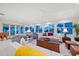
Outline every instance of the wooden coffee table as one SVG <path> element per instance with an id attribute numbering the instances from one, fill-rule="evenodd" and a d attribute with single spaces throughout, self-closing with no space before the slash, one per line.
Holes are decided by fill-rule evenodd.
<path id="1" fill-rule="evenodd" d="M 37 46 L 43 47 L 51 50 L 56 52 L 60 52 L 60 47 L 59 49 L 60 45 L 59 43 L 52 43 L 54 42 L 51 43 L 47 41 L 43 40 L 44 41 L 40 40 L 37 40 Z"/>

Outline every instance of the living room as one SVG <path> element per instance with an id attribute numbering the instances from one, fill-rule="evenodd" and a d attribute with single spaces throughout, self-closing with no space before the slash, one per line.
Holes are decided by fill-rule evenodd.
<path id="1" fill-rule="evenodd" d="M 79 9 L 79 5 L 74 3 L 28 3 L 30 4 L 26 3 L 0 3 L 0 55 L 3 56 L 78 56 L 79 54 L 79 22 L 78 24 L 79 20 L 79 13 L 78 15 Z M 9 52 L 10 51 L 12 52 Z"/>

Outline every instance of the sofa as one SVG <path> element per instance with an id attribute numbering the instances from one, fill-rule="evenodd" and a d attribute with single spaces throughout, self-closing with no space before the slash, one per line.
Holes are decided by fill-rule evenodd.
<path id="1" fill-rule="evenodd" d="M 73 56 L 79 55 L 79 46 L 75 45 L 70 45 L 70 51 Z"/>
<path id="2" fill-rule="evenodd" d="M 3 40 L 7 40 L 8 38 L 8 33 L 6 32 L 0 32 L 0 39 Z"/>
<path id="3" fill-rule="evenodd" d="M 12 41 L 8 39 L 9 40 L 0 41 L 0 56 L 14 56 L 16 49 L 17 48 L 23 45 L 20 45 L 20 44 L 16 42 L 12 42 Z"/>
<path id="4" fill-rule="evenodd" d="M 65 46 L 69 49 L 70 49 L 70 45 L 79 45 L 75 42 L 71 41 L 65 41 Z"/>
<path id="5" fill-rule="evenodd" d="M 22 38 L 26 39 L 24 40 L 27 41 L 27 36 L 20 35 L 16 35 L 11 38 L 12 42 L 16 42 L 20 43 L 21 38 Z"/>
<path id="6" fill-rule="evenodd" d="M 79 38 L 75 38 L 75 40 L 79 42 Z"/>

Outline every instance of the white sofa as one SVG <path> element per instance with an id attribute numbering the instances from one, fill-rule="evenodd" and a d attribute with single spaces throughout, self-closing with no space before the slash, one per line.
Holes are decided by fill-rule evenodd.
<path id="1" fill-rule="evenodd" d="M 11 40 L 6 40 L 4 41 L 0 41 L 0 56 L 14 56 L 17 46 L 18 47 L 23 45 L 18 44 L 20 43 L 15 42 L 11 42 Z"/>
<path id="2" fill-rule="evenodd" d="M 11 40 L 7 40 L 5 41 L 0 41 L 0 56 L 14 56 L 15 54 L 16 48 L 18 48 L 18 47 L 22 46 L 22 45 L 16 42 L 12 42 Z M 29 43 L 27 44 L 26 42 L 26 46 L 27 45 L 31 47 L 39 50 L 49 55 L 50 56 L 62 56 L 60 54 L 50 50 L 37 46 L 33 44 Z"/>

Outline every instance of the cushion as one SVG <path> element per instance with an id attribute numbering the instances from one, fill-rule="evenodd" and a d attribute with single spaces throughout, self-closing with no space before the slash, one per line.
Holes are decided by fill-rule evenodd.
<path id="1" fill-rule="evenodd" d="M 22 37 L 20 40 L 20 44 L 25 45 L 25 39 Z"/>
<path id="2" fill-rule="evenodd" d="M 15 41 L 19 43 L 20 43 L 20 41 L 23 36 L 19 35 L 15 35 L 17 36 L 14 36 L 11 38 L 13 43 L 14 41 L 15 43 Z"/>

